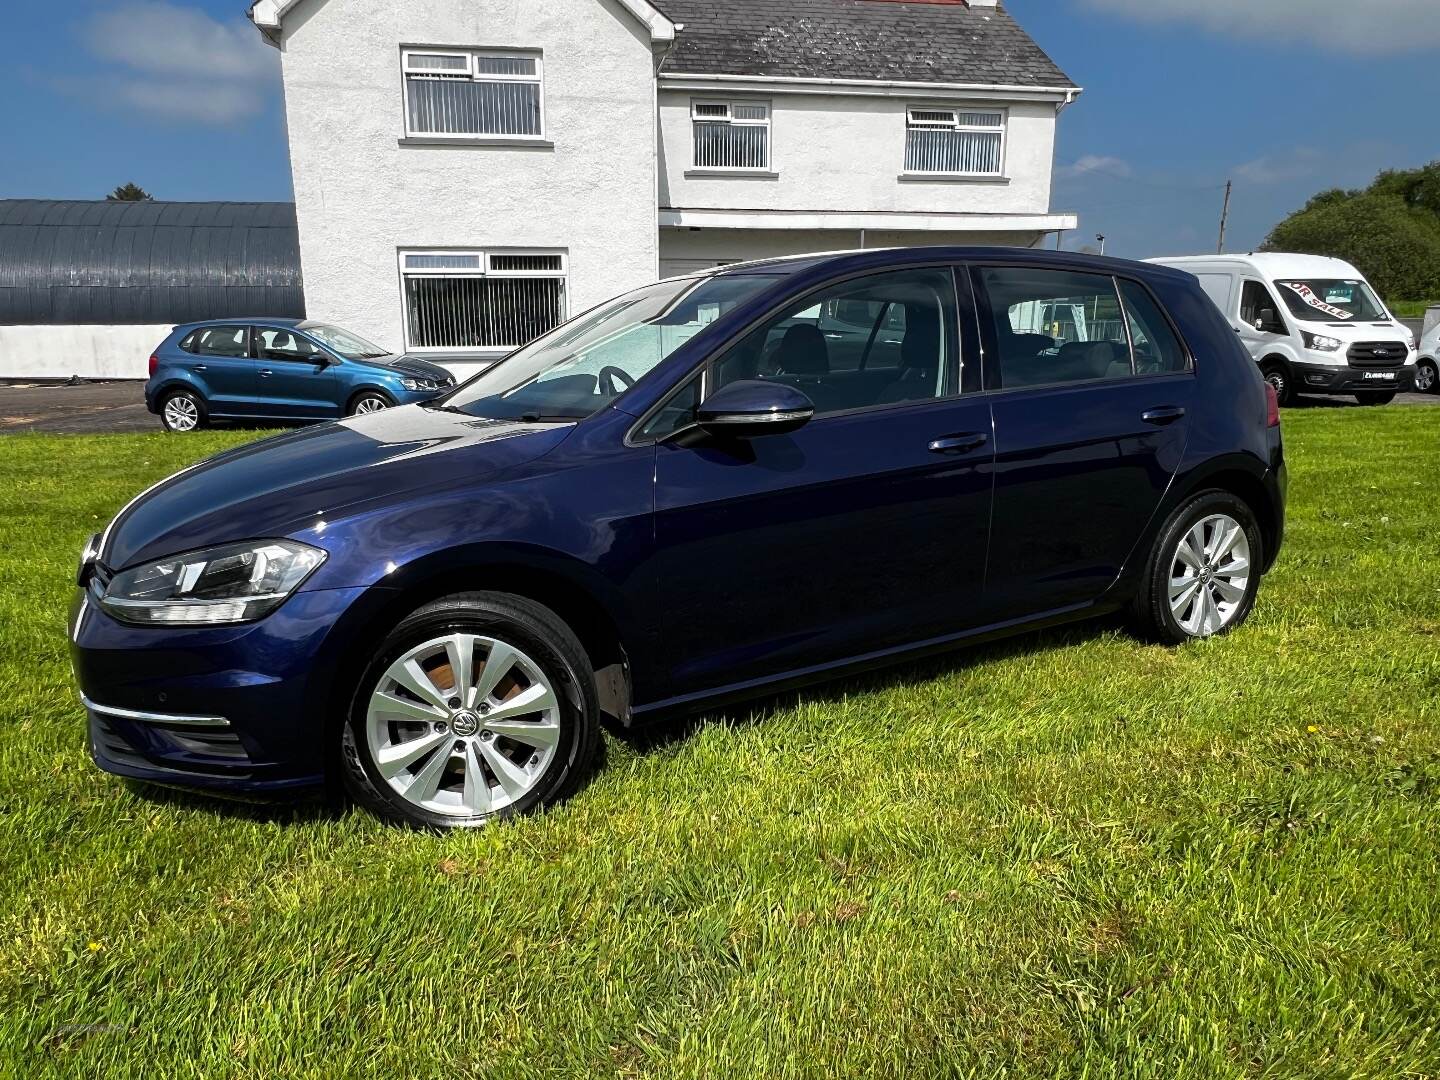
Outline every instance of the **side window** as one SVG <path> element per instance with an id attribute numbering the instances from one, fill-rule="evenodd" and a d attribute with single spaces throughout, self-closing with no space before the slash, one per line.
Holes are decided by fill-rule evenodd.
<path id="1" fill-rule="evenodd" d="M 1265 284 L 1254 281 L 1246 281 L 1243 289 L 1241 309 L 1241 320 L 1258 331 L 1283 335 L 1288 333 L 1279 313 L 1279 309 Z"/>
<path id="2" fill-rule="evenodd" d="M 1124 317 L 1113 278 L 1101 275 L 1032 268 L 984 268 L 979 275 L 991 309 L 1000 388 L 1046 385 L 1126 377 L 1133 373 Z"/>
<path id="3" fill-rule="evenodd" d="M 248 356 L 247 334 L 248 328 L 244 326 L 219 326 L 204 328 L 192 336 L 190 351 L 198 355 L 235 358 L 244 358 Z"/>
<path id="4" fill-rule="evenodd" d="M 780 381 L 799 388 L 812 399 L 817 416 L 856 409 L 936 399 L 958 393 L 961 372 L 953 276 L 948 269 L 925 268 L 874 275 L 837 284 L 792 305 L 760 326 L 715 363 L 715 388 L 748 378 Z"/>
<path id="5" fill-rule="evenodd" d="M 307 338 L 284 329 L 269 327 L 255 327 L 257 355 L 262 359 L 316 362 L 326 358 L 322 349 Z"/>
<path id="6" fill-rule="evenodd" d="M 694 423 L 702 397 L 703 373 L 697 373 L 673 395 L 641 430 L 640 435 L 648 439 L 662 439 Z"/>
<path id="7" fill-rule="evenodd" d="M 1129 325 L 1136 373 L 1174 373 L 1189 370 L 1190 363 L 1187 351 L 1181 344 L 1157 303 L 1147 290 L 1136 282 L 1121 280 L 1119 284 L 1125 311 Z"/>

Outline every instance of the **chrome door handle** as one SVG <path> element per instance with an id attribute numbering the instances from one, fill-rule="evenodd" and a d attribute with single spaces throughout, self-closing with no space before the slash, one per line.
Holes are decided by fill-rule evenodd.
<path id="1" fill-rule="evenodd" d="M 961 454 L 971 452 L 985 445 L 989 441 L 989 436 L 983 433 L 967 433 L 941 437 L 930 442 L 928 448 L 929 452 L 939 454 Z"/>
<path id="2" fill-rule="evenodd" d="M 1147 423 L 1158 426 L 1168 425 L 1182 419 L 1185 415 L 1185 409 L 1180 407 L 1168 406 L 1154 408 L 1142 413 L 1142 420 Z"/>

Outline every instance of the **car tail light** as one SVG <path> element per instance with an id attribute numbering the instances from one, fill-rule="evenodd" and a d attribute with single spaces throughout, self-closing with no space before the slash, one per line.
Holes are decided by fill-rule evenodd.
<path id="1" fill-rule="evenodd" d="M 156 374 L 159 364 L 158 355 L 153 354 L 149 357 L 148 364 L 148 374 L 152 377 Z"/>
<path id="2" fill-rule="evenodd" d="M 1276 428 L 1281 425 L 1277 389 L 1268 381 L 1264 383 L 1267 402 L 1267 428 Z"/>

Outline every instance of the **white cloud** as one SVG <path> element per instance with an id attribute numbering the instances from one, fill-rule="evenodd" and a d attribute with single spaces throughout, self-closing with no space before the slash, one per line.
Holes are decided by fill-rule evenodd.
<path id="1" fill-rule="evenodd" d="M 1231 170 L 1235 178 L 1254 185 L 1276 184 L 1302 179 L 1315 175 L 1321 166 L 1326 163 L 1327 156 L 1311 147 L 1296 147 L 1276 154 L 1268 154 L 1236 166 Z"/>
<path id="2" fill-rule="evenodd" d="M 87 50 L 100 63 L 90 77 L 70 82 L 71 91 L 101 106 L 140 113 L 162 119 L 220 125 L 232 124 L 262 111 L 278 83 L 278 55 L 244 19 L 218 22 L 199 10 L 157 0 L 135 0 L 95 12 L 79 28 L 78 36 Z"/>
<path id="3" fill-rule="evenodd" d="M 1183 22 L 1262 46 L 1305 44 L 1339 52 L 1362 54 L 1424 49 L 1440 45 L 1440 4 L 1433 0 L 1342 0 L 1338 3 L 1318 3 L 1314 0 L 1082 0 L 1093 9 L 1154 22 Z"/>
<path id="4" fill-rule="evenodd" d="M 1128 162 L 1116 157 L 1088 154 L 1082 156 L 1072 164 L 1061 166 L 1056 170 L 1059 176 L 1068 178 L 1082 176 L 1094 173 L 1118 177 L 1130 177 L 1134 172 Z"/>

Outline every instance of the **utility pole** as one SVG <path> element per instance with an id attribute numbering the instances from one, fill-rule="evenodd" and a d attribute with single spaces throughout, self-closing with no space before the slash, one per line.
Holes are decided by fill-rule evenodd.
<path id="1" fill-rule="evenodd" d="M 1217 254 L 1223 254 L 1233 185 L 1233 181 L 1227 180 L 1220 224 L 1219 239 L 1217 249 Z"/>

